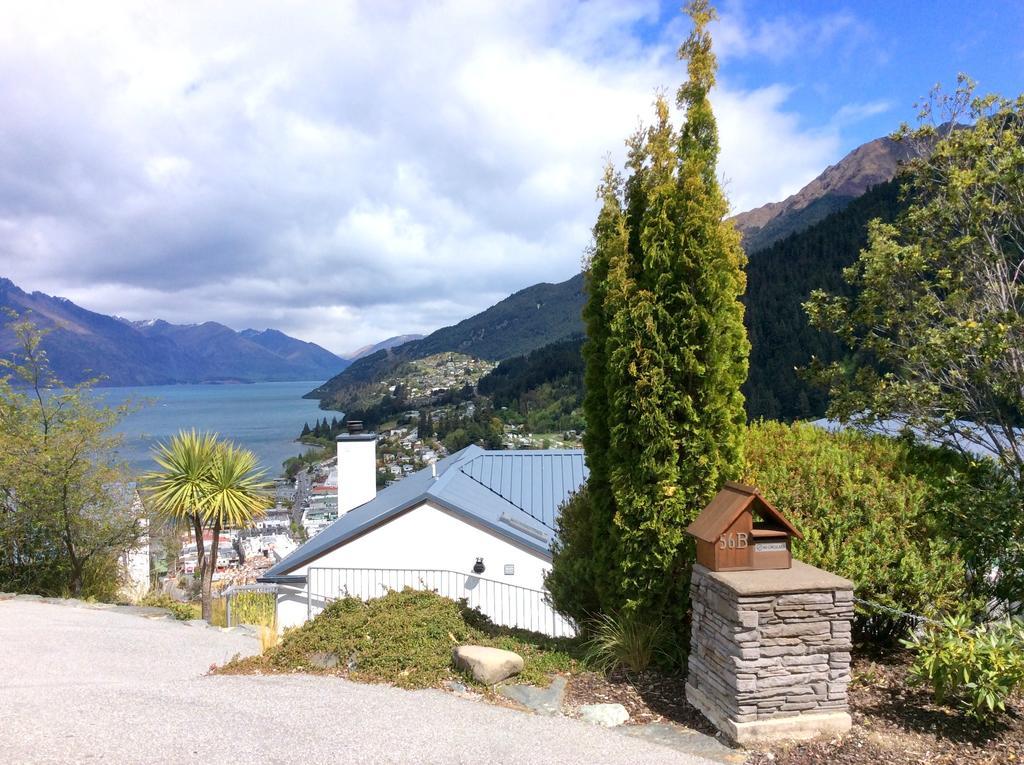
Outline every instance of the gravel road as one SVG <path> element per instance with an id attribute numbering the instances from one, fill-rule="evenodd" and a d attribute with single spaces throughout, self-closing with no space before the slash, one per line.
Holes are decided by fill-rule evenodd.
<path id="1" fill-rule="evenodd" d="M 313 676 L 205 676 L 210 665 L 257 650 L 256 640 L 241 635 L 117 612 L 18 600 L 0 601 L 0 763 L 388 763 L 622 763 L 711 765 L 708 761 L 570 719 L 542 717 L 462 699 L 437 691 L 410 691 Z"/>

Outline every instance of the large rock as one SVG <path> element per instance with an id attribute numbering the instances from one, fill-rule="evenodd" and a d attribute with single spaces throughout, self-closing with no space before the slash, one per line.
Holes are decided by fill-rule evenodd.
<path id="1" fill-rule="evenodd" d="M 455 666 L 471 673 L 476 680 L 487 685 L 492 685 L 522 671 L 524 664 L 523 658 L 514 652 L 482 646 L 467 645 L 455 648 L 453 652 L 453 659 Z"/>
<path id="2" fill-rule="evenodd" d="M 579 711 L 581 719 L 587 722 L 607 727 L 615 727 L 621 725 L 629 720 L 629 714 L 623 705 L 615 703 L 607 703 L 605 704 L 593 704 L 581 706 Z"/>
<path id="3" fill-rule="evenodd" d="M 339 663 L 337 654 L 330 652 L 317 651 L 309 654 L 308 659 L 312 666 L 322 669 L 332 669 L 337 667 Z"/>

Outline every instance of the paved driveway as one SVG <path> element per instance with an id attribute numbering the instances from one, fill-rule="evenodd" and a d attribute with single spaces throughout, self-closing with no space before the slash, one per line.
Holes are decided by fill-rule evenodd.
<path id="1" fill-rule="evenodd" d="M 707 761 L 577 721 L 537 716 L 461 699 L 438 691 L 411 692 L 314 676 L 204 676 L 211 664 L 256 651 L 256 641 L 245 636 L 117 612 L 18 600 L 0 601 L 0 763 L 314 763 L 665 763 L 710 765 Z"/>

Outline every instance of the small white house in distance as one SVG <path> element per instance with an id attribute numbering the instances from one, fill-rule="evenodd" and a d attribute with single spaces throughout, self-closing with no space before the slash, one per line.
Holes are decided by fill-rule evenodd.
<path id="1" fill-rule="evenodd" d="M 354 434 L 338 436 L 338 520 L 270 569 L 259 581 L 278 585 L 278 627 L 285 630 L 315 616 L 330 600 L 349 595 L 368 599 L 405 586 L 434 590 L 453 599 L 464 598 L 497 623 L 558 635 L 573 635 L 573 626 L 552 611 L 542 586 L 550 564 L 556 516 L 562 503 L 583 484 L 588 474 L 582 450 L 488 451 L 473 445 L 376 492 L 376 435 Z"/>
<path id="2" fill-rule="evenodd" d="M 109 487 L 123 513 L 129 518 L 136 519 L 138 534 L 137 540 L 131 548 L 121 551 L 119 558 L 121 585 L 118 595 L 133 602 L 142 597 L 151 589 L 149 524 L 137 485 L 133 481 Z"/>

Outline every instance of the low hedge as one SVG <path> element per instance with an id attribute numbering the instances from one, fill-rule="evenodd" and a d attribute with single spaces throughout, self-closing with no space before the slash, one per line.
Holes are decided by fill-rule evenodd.
<path id="1" fill-rule="evenodd" d="M 941 515 L 950 512 L 948 497 L 913 469 L 911 446 L 899 440 L 849 431 L 834 434 L 809 424 L 786 425 L 778 422 L 759 422 L 748 427 L 742 480 L 755 486 L 793 522 L 805 538 L 794 542 L 794 557 L 855 581 L 855 596 L 884 606 L 923 615 L 933 615 L 963 607 L 969 588 L 958 541 L 951 538 Z M 855 627 L 862 636 L 884 639 L 900 636 L 909 623 L 888 611 L 858 606 Z"/>
<path id="2" fill-rule="evenodd" d="M 524 670 L 515 680 L 545 685 L 551 672 L 570 672 L 579 665 L 574 656 L 579 650 L 577 642 L 496 626 L 478 611 L 429 591 L 407 589 L 365 602 L 356 598 L 345 598 L 333 602 L 313 620 L 286 633 L 278 644 L 262 655 L 233 661 L 221 670 L 228 672 L 245 672 L 249 671 L 339 673 L 356 680 L 388 683 L 407 688 L 433 687 L 450 678 L 474 684 L 472 679 L 457 672 L 452 665 L 452 652 L 456 646 L 466 644 L 490 646 L 516 652 L 524 658 Z M 337 656 L 338 668 L 326 669 L 311 660 L 317 653 Z"/>

